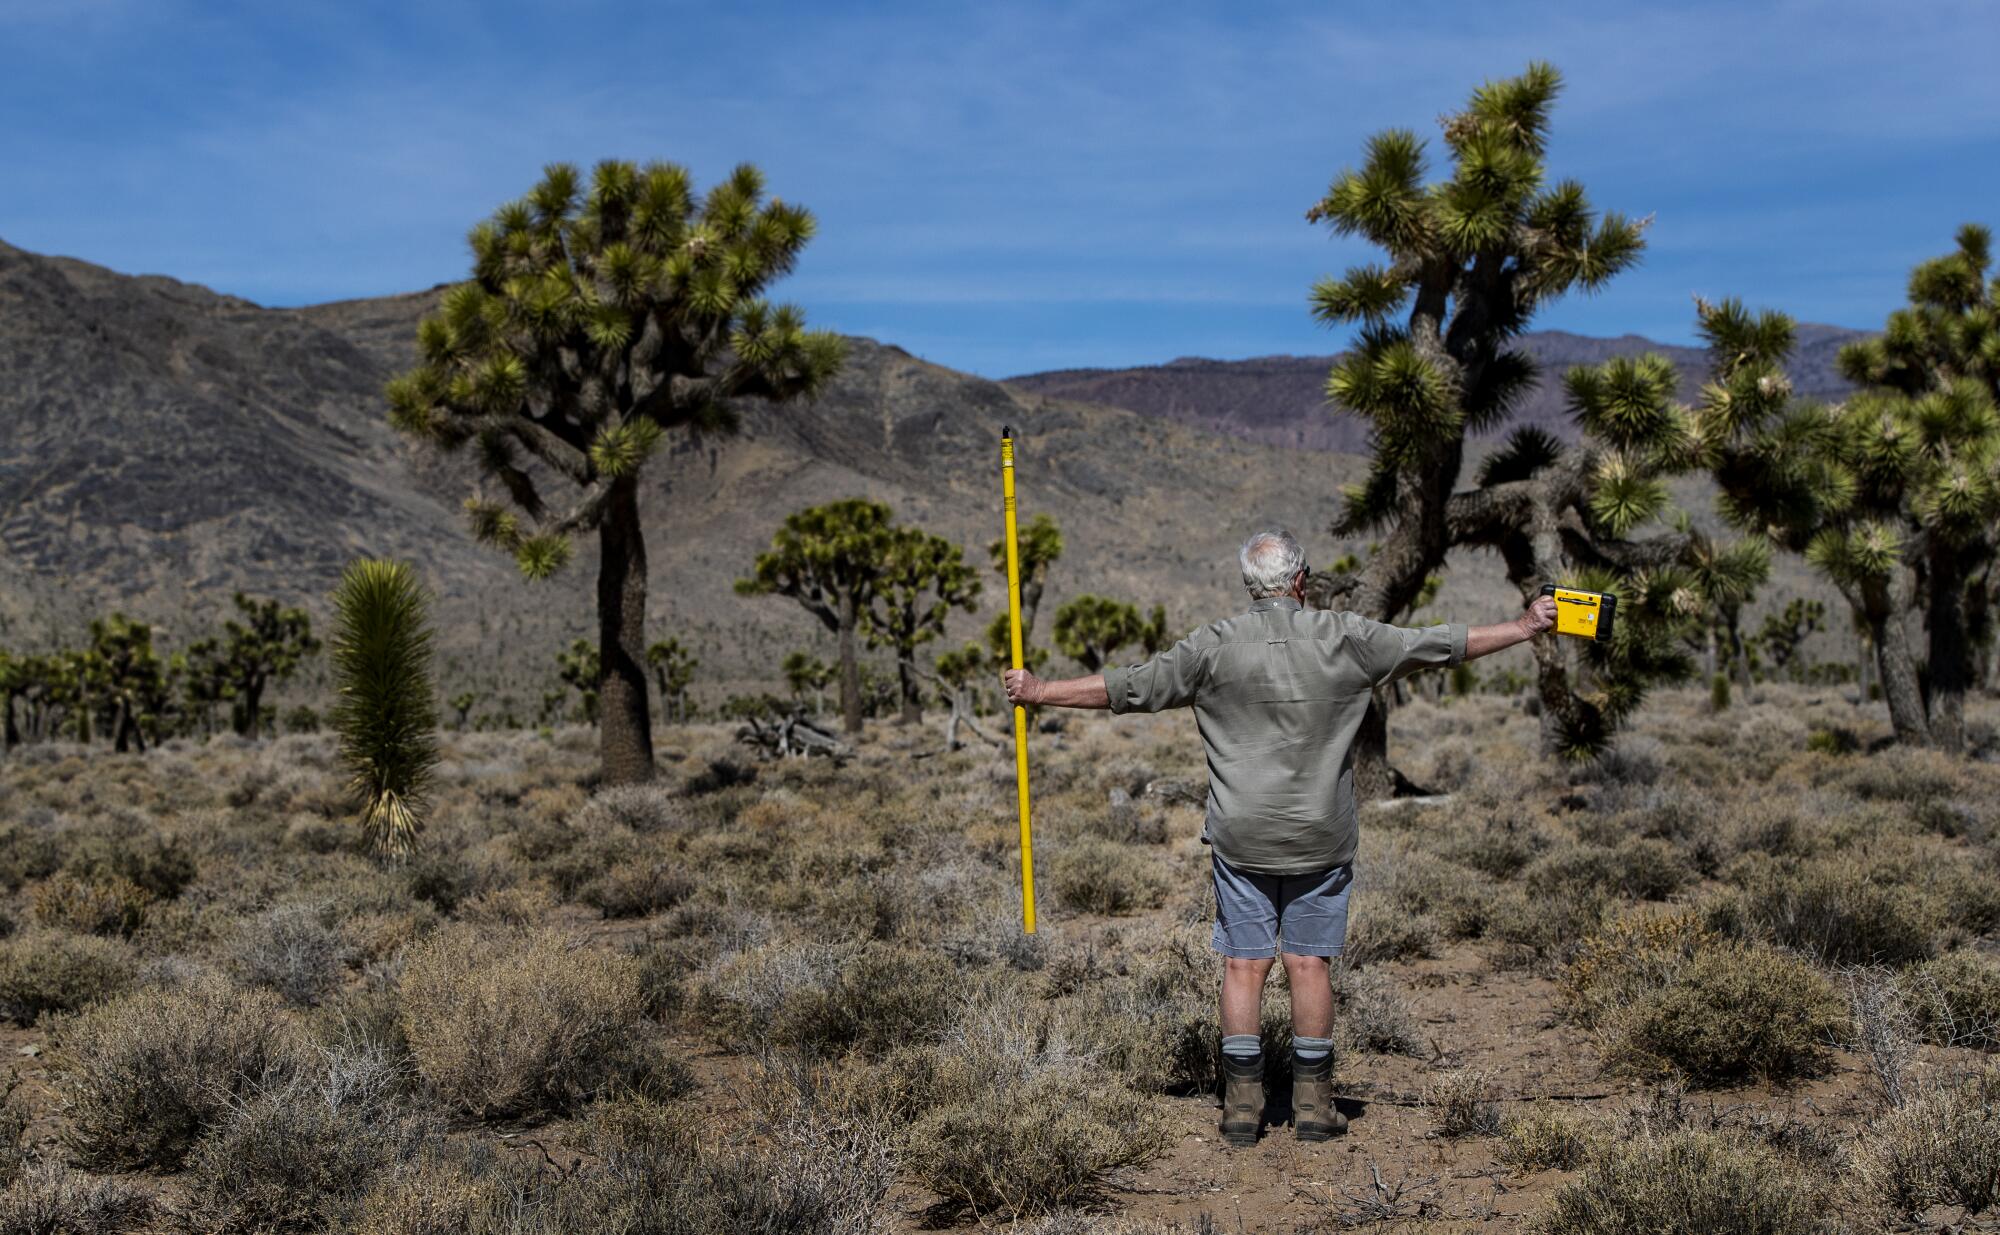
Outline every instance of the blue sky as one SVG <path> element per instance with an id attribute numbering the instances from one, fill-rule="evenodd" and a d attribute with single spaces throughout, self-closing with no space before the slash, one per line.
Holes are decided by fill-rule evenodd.
<path id="1" fill-rule="evenodd" d="M 1564 301 L 1538 323 L 1585 333 L 1690 338 L 1691 294 L 1743 296 L 1810 320 L 1872 326 L 1899 300 L 1910 263 L 1947 247 L 1959 221 L 2000 222 L 2000 4 L 1944 0 L 1766 4 L 996 3 L 513 3 L 448 0 L 185 3 L 178 0 L 0 0 L 0 240 L 133 272 L 164 273 L 277 306 L 388 293 L 462 277 L 467 227 L 529 186 L 549 160 L 673 159 L 707 183 L 744 159 L 762 166 L 775 193 L 813 208 L 821 232 L 781 292 L 819 324 L 895 342 L 926 358 L 992 376 L 1069 366 L 1331 351 L 1342 341 L 1309 318 L 1305 292 L 1316 277 L 1369 256 L 1302 218 L 1369 133 L 1396 124 L 1425 133 L 1477 83 L 1546 57 L 1567 75 L 1551 151 L 1554 173 L 1582 178 L 1600 206 L 1656 216 L 1646 263 L 1595 298 Z"/>

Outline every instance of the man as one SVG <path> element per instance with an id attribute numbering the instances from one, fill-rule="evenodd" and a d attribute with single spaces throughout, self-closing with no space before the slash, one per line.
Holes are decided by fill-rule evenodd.
<path id="1" fill-rule="evenodd" d="M 1013 703 L 1136 712 L 1193 706 L 1206 752 L 1210 785 L 1203 839 L 1211 845 L 1216 914 L 1212 945 L 1225 958 L 1221 997 L 1224 1087 L 1222 1135 L 1231 1145 L 1254 1145 L 1263 1123 L 1263 1059 L 1259 1035 L 1261 994 L 1281 945 L 1292 994 L 1295 1131 L 1299 1141 L 1324 1141 L 1348 1126 L 1332 1103 L 1330 960 L 1343 952 L 1357 831 L 1350 748 L 1375 690 L 1421 667 L 1458 664 L 1524 642 L 1554 626 L 1555 601 L 1541 597 L 1514 621 L 1471 628 L 1457 624 L 1402 629 L 1350 613 L 1308 610 L 1303 603 L 1310 567 L 1292 534 L 1278 528 L 1253 534 L 1238 553 L 1243 580 L 1253 601 L 1247 613 L 1204 627 L 1146 663 L 1075 679 L 1043 681 L 1023 669 L 1005 673 L 1006 694 Z"/>

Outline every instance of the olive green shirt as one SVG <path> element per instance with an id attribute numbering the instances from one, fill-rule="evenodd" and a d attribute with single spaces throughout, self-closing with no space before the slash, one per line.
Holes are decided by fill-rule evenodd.
<path id="1" fill-rule="evenodd" d="M 1299 874 L 1329 870 L 1352 862 L 1358 841 L 1351 748 L 1375 689 L 1421 667 L 1461 663 L 1466 651 L 1467 627 L 1458 623 L 1406 629 L 1348 613 L 1305 609 L 1291 597 L 1258 599 L 1245 614 L 1204 627 L 1141 665 L 1107 668 L 1103 675 L 1113 713 L 1150 712 L 1192 706 L 1206 751 L 1209 781 L 1205 834 L 1219 856 L 1237 869 L 1268 874 Z"/>

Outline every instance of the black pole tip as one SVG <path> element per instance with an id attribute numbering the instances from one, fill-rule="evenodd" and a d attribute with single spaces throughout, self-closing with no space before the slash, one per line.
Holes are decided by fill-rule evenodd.
<path id="1" fill-rule="evenodd" d="M 1003 425 L 1002 434 L 1003 439 L 1010 439 L 1012 435 L 1011 430 L 1011 426 Z"/>

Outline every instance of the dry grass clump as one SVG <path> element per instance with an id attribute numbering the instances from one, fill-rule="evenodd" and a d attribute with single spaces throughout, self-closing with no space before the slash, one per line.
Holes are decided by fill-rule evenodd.
<path id="1" fill-rule="evenodd" d="M 1912 967 L 1899 974 L 1898 983 L 1925 1039 L 1938 1045 L 1969 1047 L 1986 1051 L 2000 1050 L 2000 963 L 1970 950 L 1958 950 Z"/>
<path id="2" fill-rule="evenodd" d="M 1661 1134 L 1603 1141 L 1590 1155 L 1576 1178 L 1560 1186 L 1534 1226 L 1543 1235 L 1817 1235 L 1825 1232 L 1827 1183 L 1795 1161 L 1758 1142 L 1725 1133 L 1682 1129 Z"/>
<path id="3" fill-rule="evenodd" d="M 407 1142 L 418 1130 L 391 1108 L 385 1097 L 395 1080 L 391 1066 L 379 1054 L 354 1057 L 330 1056 L 314 1076 L 297 1075 L 288 1083 L 235 1105 L 222 1123 L 202 1138 L 188 1158 L 189 1201 L 182 1218 L 189 1227 L 219 1235 L 279 1231 L 316 1231 L 332 1226 L 351 1211 L 377 1172 L 409 1152 Z"/>
<path id="4" fill-rule="evenodd" d="M 622 828 L 638 834 L 683 830 L 700 826 L 699 816 L 686 798 L 657 783 L 609 786 L 597 791 L 577 814 L 573 825 L 580 833 L 595 834 Z"/>
<path id="5" fill-rule="evenodd" d="M 1503 1119 L 1500 1129 L 1502 1142 L 1497 1156 L 1501 1162 L 1523 1173 L 1551 1169 L 1574 1170 L 1597 1143 L 1600 1135 L 1585 1118 L 1551 1104 L 1538 1101 L 1523 1113 Z"/>
<path id="6" fill-rule="evenodd" d="M 1401 1055 L 1418 1055 L 1424 1048 L 1415 1014 L 1390 980 L 1381 973 L 1336 969 L 1337 1033 L 1345 1047 L 1357 1051 Z"/>
<path id="7" fill-rule="evenodd" d="M 697 890 L 696 881 L 678 862 L 636 855 L 631 859 L 617 863 L 587 882 L 578 890 L 577 899 L 597 909 L 607 919 L 644 917 L 668 911 L 685 901 Z"/>
<path id="8" fill-rule="evenodd" d="M 933 953 L 871 941 L 860 946 L 780 944 L 754 949 L 728 959 L 702 983 L 697 1001 L 702 1022 L 720 1044 L 739 1051 L 765 1045 L 829 1057 L 853 1050 L 875 1057 L 900 1044 L 934 1038 L 958 1012 L 966 997 L 963 981 L 950 960 Z"/>
<path id="9" fill-rule="evenodd" d="M 1939 930 L 1945 925 L 1946 910 L 1937 897 L 1917 887 L 1883 882 L 1879 869 L 1848 855 L 1787 863 L 1758 862 L 1736 876 L 1743 892 L 1742 913 L 1748 923 L 1782 946 L 1803 951 L 1829 964 L 1902 964 L 1927 959 L 1937 951 Z"/>
<path id="10" fill-rule="evenodd" d="M 441 1104 L 462 1115 L 481 1120 L 568 1112 L 614 1080 L 628 1075 L 639 1052 L 643 1023 L 637 964 L 632 958 L 588 947 L 557 929 L 491 936 L 465 927 L 439 931 L 412 949 L 401 983 L 400 1021 L 419 1073 Z"/>
<path id="11" fill-rule="evenodd" d="M 1127 844 L 1088 836 L 1065 844 L 1046 860 L 1046 885 L 1062 905 L 1077 912 L 1117 915 L 1158 907 L 1164 901 L 1167 887 L 1150 855 Z"/>
<path id="12" fill-rule="evenodd" d="M 137 886 L 151 899 L 163 901 L 174 899 L 197 878 L 197 867 L 193 854 L 179 838 L 147 833 L 90 833 L 75 841 L 63 865 L 68 873 L 85 880 L 123 879 Z"/>
<path id="13" fill-rule="evenodd" d="M 950 1209 L 1022 1217 L 1086 1203 L 1100 1196 L 1109 1173 L 1148 1161 L 1166 1149 L 1171 1140 L 1157 1103 L 1098 1067 L 1055 1017 L 1015 1018 L 991 1009 L 970 1016 L 952 1043 L 939 1053 L 929 1079 L 929 1109 L 910 1129 L 902 1156 L 905 1167 Z"/>
<path id="14" fill-rule="evenodd" d="M 245 921 L 232 944 L 230 958 L 237 975 L 248 984 L 272 989 L 294 1006 L 313 1007 L 327 997 L 345 977 L 349 951 L 326 906 L 294 903 L 277 906 Z"/>
<path id="15" fill-rule="evenodd" d="M 1485 1136 L 1500 1132 L 1501 1122 L 1498 1107 L 1491 1096 L 1491 1076 L 1477 1069 L 1460 1068 L 1435 1073 L 1426 1080 L 1421 1093 L 1421 1100 L 1437 1135 L 1450 1139 L 1468 1136 Z"/>
<path id="16" fill-rule="evenodd" d="M 26 1026 L 48 1013 L 71 1012 L 119 994 L 131 984 L 138 965 L 132 948 L 120 940 L 49 930 L 35 930 L 0 940 L 0 1015 Z"/>
<path id="17" fill-rule="evenodd" d="M 1906 1103 L 1878 1119 L 1855 1151 L 1855 1177 L 1863 1192 L 1901 1215 L 1915 1215 L 1938 1205 L 1952 1205 L 1976 1213 L 2000 1207 L 2000 1067 L 1989 1066 L 1985 1071 L 1955 1083 L 1930 1082 Z"/>
<path id="18" fill-rule="evenodd" d="M 119 1235 L 142 1228 L 153 1215 L 151 1195 L 121 1180 L 92 1177 L 52 1161 L 30 1167 L 0 1193 L 0 1235 Z"/>
<path id="19" fill-rule="evenodd" d="M 1559 998 L 1566 1014 L 1579 1025 L 1592 1028 L 1641 998 L 1674 982 L 1698 953 L 1720 942 L 1696 912 L 1679 911 L 1626 914 L 1583 940 L 1558 981 Z"/>
<path id="20" fill-rule="evenodd" d="M 1725 944 L 1699 951 L 1671 981 L 1603 1021 L 1612 1059 L 1643 1069 L 1671 1069 L 1698 1085 L 1719 1085 L 1755 1078 L 1777 1081 L 1822 1073 L 1830 1062 L 1830 1047 L 1847 1027 L 1847 1007 L 1830 982 L 1808 964 L 1764 946 Z"/>
<path id="21" fill-rule="evenodd" d="M 464 1162 L 427 1152 L 378 1176 L 361 1199 L 352 1228 L 354 1235 L 472 1235 L 498 1226 L 506 1194 L 501 1181 L 476 1171 Z"/>
<path id="22" fill-rule="evenodd" d="M 61 873 L 36 887 L 32 900 L 35 918 L 41 925 L 81 933 L 130 938 L 144 923 L 152 896 L 131 880 L 115 875 L 86 878 Z"/>
<path id="23" fill-rule="evenodd" d="M 306 1062 L 303 1038 L 274 994 L 264 991 L 240 991 L 211 976 L 174 989 L 131 994 L 86 1010 L 55 1026 L 57 1083 L 68 1107 L 64 1143 L 81 1164 L 101 1167 L 178 1167 L 196 1141 L 237 1103 L 294 1075 Z"/>

